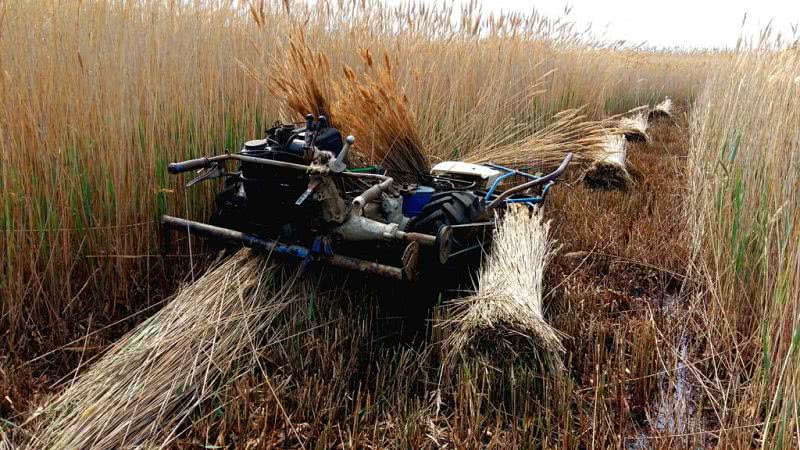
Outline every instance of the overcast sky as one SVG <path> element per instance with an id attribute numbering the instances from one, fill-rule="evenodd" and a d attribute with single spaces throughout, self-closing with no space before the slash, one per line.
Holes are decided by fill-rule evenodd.
<path id="1" fill-rule="evenodd" d="M 692 0 L 569 0 L 483 0 L 484 10 L 501 11 L 515 10 L 529 13 L 533 7 L 548 17 L 564 17 L 565 6 L 569 5 L 571 9 L 566 17 L 583 27 L 591 23 L 594 34 L 609 41 L 624 40 L 634 44 L 645 42 L 651 46 L 666 47 L 676 46 L 687 47 L 734 47 L 742 29 L 743 16 L 747 13 L 747 19 L 744 29 L 746 33 L 756 33 L 772 20 L 774 28 L 780 31 L 786 36 L 792 36 L 791 26 L 800 24 L 800 0 L 759 0 L 755 1 L 735 0 L 724 1 Z M 441 0 L 427 0 L 437 3 Z"/>

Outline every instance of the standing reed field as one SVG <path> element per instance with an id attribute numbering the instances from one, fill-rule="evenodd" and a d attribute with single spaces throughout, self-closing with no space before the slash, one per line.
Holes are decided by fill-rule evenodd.
<path id="1" fill-rule="evenodd" d="M 800 53 L 796 48 L 785 50 L 765 48 L 740 55 L 732 72 L 716 74 L 697 99 L 692 125 L 690 210 L 692 239 L 698 273 L 708 291 L 701 316 L 697 319 L 707 343 L 704 354 L 716 360 L 717 374 L 704 379 L 720 423 L 720 441 L 732 447 L 748 447 L 755 443 L 763 448 L 789 448 L 798 446 L 798 399 L 800 395 L 800 204 Z"/>
<path id="2" fill-rule="evenodd" d="M 0 251 L 0 320 L 3 338 L 16 353 L 31 344 L 41 350 L 72 337 L 74 320 L 126 315 L 171 288 L 158 254 L 156 217 L 168 211 L 193 218 L 208 217 L 212 187 L 187 191 L 165 171 L 168 161 L 237 149 L 244 139 L 260 135 L 263 129 L 281 117 L 292 116 L 250 72 L 269 75 L 277 61 L 290 60 L 289 33 L 292 24 L 303 27 L 310 47 L 322 53 L 337 76 L 347 64 L 359 76 L 365 70 L 358 49 L 387 56 L 413 113 L 419 141 L 433 160 L 456 156 L 503 135 L 510 126 L 522 124 L 533 130 L 545 126 L 554 112 L 580 106 L 590 118 L 622 111 L 668 94 L 677 100 L 690 98 L 704 78 L 702 67 L 715 62 L 715 55 L 654 53 L 611 50 L 564 25 L 536 15 L 487 16 L 475 4 L 463 10 L 408 4 L 390 8 L 379 2 L 356 3 L 317 2 L 313 8 L 297 2 L 163 2 L 158 0 L 77 2 L 14 0 L 0 5 Z M 170 267 L 198 264 L 185 246 L 166 258 Z"/>
<path id="3" fill-rule="evenodd" d="M 532 14 L 486 14 L 476 1 L 460 8 L 450 4 L 272 0 L 237 2 L 14 0 L 0 3 L 0 447 L 14 441 L 59 447 L 60 443 L 225 448 L 356 448 L 606 448 L 797 447 L 800 374 L 800 197 L 800 55 L 796 47 L 742 47 L 734 51 L 666 51 L 607 44 L 563 21 Z M 183 238 L 162 257 L 157 219 L 163 212 L 205 221 L 213 206 L 214 182 L 187 189 L 166 171 L 168 162 L 236 150 L 278 120 L 301 120 L 304 112 L 325 113 L 346 133 L 356 133 L 355 155 L 366 161 L 422 170 L 444 159 L 499 163 L 545 171 L 573 151 L 576 161 L 537 216 L 520 215 L 543 227 L 538 260 L 519 260 L 537 269 L 530 278 L 502 282 L 511 258 L 495 253 L 495 272 L 463 296 L 503 301 L 508 286 L 537 293 L 525 306 L 546 338 L 551 375 L 513 357 L 501 365 L 447 357 L 446 346 L 458 337 L 433 326 L 408 339 L 405 307 L 417 293 L 380 282 L 314 272 L 292 292 L 279 291 L 273 270 L 258 256 L 235 255 L 214 272 L 204 272 L 213 258 L 201 243 Z M 584 183 L 583 172 L 611 153 L 620 183 Z M 648 139 L 623 141 L 619 117 L 630 111 L 642 113 Z M 141 343 L 150 353 L 127 352 L 154 323 L 181 346 L 156 338 Z M 144 386 L 146 396 L 111 398 L 107 394 Z M 239 288 L 220 279 L 222 273 L 239 274 Z M 452 304 L 434 306 L 437 321 Z M 53 380 L 76 378 L 64 391 Z M 174 294 L 181 280 L 200 280 Z M 259 320 L 235 311 L 246 306 Z M 274 309 L 258 299 L 279 299 Z M 156 310 L 166 298 L 181 299 Z M 199 367 L 212 376 L 198 379 Z M 122 416 L 133 405 L 138 415 Z"/>

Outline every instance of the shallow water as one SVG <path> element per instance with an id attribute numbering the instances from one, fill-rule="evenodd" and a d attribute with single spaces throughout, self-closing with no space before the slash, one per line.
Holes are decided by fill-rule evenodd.
<path id="1" fill-rule="evenodd" d="M 653 448 L 664 447 L 662 441 L 668 436 L 673 436 L 679 442 L 671 441 L 672 445 L 679 444 L 682 435 L 686 435 L 702 429 L 702 424 L 698 423 L 696 399 L 692 384 L 688 381 L 689 375 L 685 361 L 689 360 L 689 340 L 686 334 L 681 334 L 677 339 L 678 356 L 675 360 L 675 365 L 659 376 L 659 382 L 661 390 L 648 415 L 648 428 L 639 431 L 637 435 L 627 440 L 626 448 L 630 450 L 643 450 Z M 663 308 L 669 316 L 675 316 L 679 301 L 673 298 L 665 302 Z M 690 448 L 688 442 L 683 442 L 684 448 Z"/>

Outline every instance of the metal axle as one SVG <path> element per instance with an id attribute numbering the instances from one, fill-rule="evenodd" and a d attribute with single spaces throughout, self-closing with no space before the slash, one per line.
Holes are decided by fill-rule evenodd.
<path id="1" fill-rule="evenodd" d="M 165 215 L 160 218 L 162 226 L 189 233 L 240 243 L 246 247 L 265 251 L 294 256 L 303 260 L 311 259 L 318 262 L 345 269 L 378 275 L 398 280 L 404 280 L 404 270 L 400 268 L 359 259 L 338 255 L 330 255 L 311 252 L 308 248 L 295 245 L 286 245 L 275 241 L 264 239 L 254 235 L 185 219 Z"/>

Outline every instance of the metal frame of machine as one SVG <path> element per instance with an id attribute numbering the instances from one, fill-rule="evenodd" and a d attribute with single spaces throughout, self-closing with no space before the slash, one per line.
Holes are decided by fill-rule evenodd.
<path id="1" fill-rule="evenodd" d="M 464 245 L 458 235 L 475 228 L 491 228 L 495 224 L 488 214 L 481 221 L 441 225 L 436 231 L 422 232 L 412 230 L 414 218 L 404 215 L 403 202 L 430 206 L 430 195 L 437 190 L 428 186 L 420 187 L 397 183 L 386 174 L 347 169 L 347 158 L 355 139 L 349 135 L 339 149 L 336 137 L 324 117 L 314 118 L 308 115 L 305 128 L 292 128 L 288 125 L 272 127 L 264 140 L 248 142 L 242 152 L 201 158 L 169 164 L 168 171 L 173 174 L 202 170 L 201 174 L 186 185 L 213 178 L 231 178 L 247 205 L 246 211 L 261 214 L 263 222 L 273 222 L 262 228 L 237 229 L 198 222 L 166 215 L 160 219 L 163 227 L 300 259 L 304 264 L 319 263 L 400 280 L 414 281 L 420 270 L 420 257 L 425 261 L 423 265 L 444 265 L 463 253 L 480 249 L 480 244 Z M 542 177 L 494 164 L 482 166 L 453 162 L 447 167 L 438 164 L 430 174 L 420 174 L 420 180 L 425 179 L 433 186 L 445 184 L 454 192 L 467 192 L 471 196 L 479 196 L 480 206 L 487 213 L 511 203 L 537 204 L 543 202 L 554 182 L 565 170 L 572 157 L 570 153 L 557 170 Z M 274 191 L 287 190 L 280 195 L 293 195 L 300 191 L 290 183 L 274 184 L 273 172 L 286 179 L 294 179 L 307 184 L 293 203 L 285 201 L 271 206 Z M 287 238 L 281 238 L 291 226 L 280 223 L 282 212 L 302 208 L 308 216 L 294 220 L 295 228 L 308 228 Z M 370 242 L 371 256 L 358 258 L 337 253 L 332 249 Z M 523 181 L 501 191 L 502 182 L 514 176 Z M 225 165 L 229 160 L 239 163 L 239 172 L 227 172 Z M 385 258 L 393 259 L 391 247 L 399 249 L 399 262 L 387 263 Z M 331 147 L 316 145 L 323 131 Z M 245 149 L 259 148 L 258 156 L 251 156 Z M 288 153 L 296 162 L 281 160 Z M 470 174 L 474 174 L 476 182 L 470 183 Z M 268 191 L 259 198 L 254 193 Z"/>

